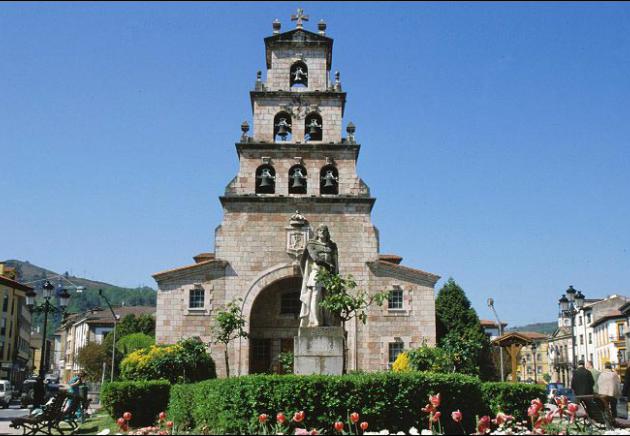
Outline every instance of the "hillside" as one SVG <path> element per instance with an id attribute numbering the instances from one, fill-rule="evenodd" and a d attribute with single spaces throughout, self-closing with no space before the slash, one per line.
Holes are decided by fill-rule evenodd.
<path id="1" fill-rule="evenodd" d="M 535 332 L 550 335 L 554 333 L 558 325 L 557 321 L 552 321 L 554 322 L 535 323 L 522 326 L 508 328 L 508 331 L 522 331 Z"/>
<path id="2" fill-rule="evenodd" d="M 98 292 L 101 288 L 105 296 L 113 306 L 156 306 L 156 291 L 150 287 L 126 288 L 117 286 L 104 282 L 91 280 L 71 275 L 66 272 L 61 274 L 33 264 L 27 261 L 12 260 L 2 262 L 8 266 L 16 269 L 16 279 L 21 282 L 32 286 L 38 291 L 41 287 L 43 280 L 48 279 L 57 287 L 65 287 L 71 295 L 67 312 L 81 312 L 94 307 L 106 307 L 105 301 L 99 296 Z M 49 328 L 50 333 L 59 325 L 59 317 L 54 317 Z M 41 323 L 41 317 L 36 315 L 34 319 L 34 327 Z"/>

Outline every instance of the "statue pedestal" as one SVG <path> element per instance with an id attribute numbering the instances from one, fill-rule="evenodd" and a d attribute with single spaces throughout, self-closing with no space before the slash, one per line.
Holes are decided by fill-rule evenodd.
<path id="1" fill-rule="evenodd" d="M 343 371 L 344 332 L 342 327 L 301 327 L 294 341 L 294 373 L 302 375 L 315 374 L 341 375 Z"/>

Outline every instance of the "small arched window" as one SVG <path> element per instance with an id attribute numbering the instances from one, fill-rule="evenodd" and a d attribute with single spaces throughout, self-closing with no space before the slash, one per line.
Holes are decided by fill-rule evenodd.
<path id="1" fill-rule="evenodd" d="M 313 112 L 308 115 L 305 119 L 305 141 L 321 141 L 323 128 L 322 120 L 321 116 L 317 113 Z"/>
<path id="2" fill-rule="evenodd" d="M 258 194 L 271 194 L 275 193 L 275 172 L 274 168 L 270 165 L 262 165 L 257 168 L 256 172 L 255 191 Z"/>
<path id="3" fill-rule="evenodd" d="M 289 188 L 288 190 L 289 194 L 307 194 L 307 172 L 304 166 L 300 165 L 295 165 L 290 168 L 288 176 L 289 178 Z"/>
<path id="4" fill-rule="evenodd" d="M 292 119 L 290 114 L 284 111 L 278 113 L 274 118 L 274 142 L 287 141 L 291 140 L 292 136 Z"/>
<path id="5" fill-rule="evenodd" d="M 339 180 L 338 171 L 336 167 L 332 165 L 327 165 L 321 169 L 320 176 L 320 194 L 328 194 L 337 195 L 339 191 Z"/>
<path id="6" fill-rule="evenodd" d="M 301 61 L 297 61 L 293 63 L 290 69 L 290 87 L 308 87 L 308 68 L 305 62 Z"/>

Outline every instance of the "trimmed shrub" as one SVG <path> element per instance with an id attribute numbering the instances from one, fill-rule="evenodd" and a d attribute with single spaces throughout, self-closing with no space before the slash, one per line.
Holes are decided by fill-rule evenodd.
<path id="1" fill-rule="evenodd" d="M 518 383 L 485 382 L 481 386 L 484 404 L 489 408 L 489 413 L 495 414 L 500 411 L 512 415 L 518 420 L 527 420 L 527 410 L 530 405 L 532 399 L 539 398 L 544 402 L 546 396 L 546 392 L 544 386 Z"/>
<path id="2" fill-rule="evenodd" d="M 174 430 L 187 429 L 194 428 L 193 410 L 194 402 L 194 391 L 201 383 L 197 384 L 176 384 L 171 387 L 169 404 L 168 405 L 168 418 L 174 422 L 175 426 Z"/>
<path id="3" fill-rule="evenodd" d="M 427 404 L 429 394 L 441 393 L 442 402 L 440 409 L 449 430 L 451 412 L 459 408 L 464 413 L 466 428 L 473 430 L 475 416 L 485 411 L 482 401 L 481 384 L 477 378 L 458 374 L 440 374 L 416 372 L 404 373 L 379 373 L 332 376 L 258 375 L 206 381 L 194 385 L 180 386 L 175 390 L 169 405 L 169 416 L 177 421 L 190 422 L 191 428 L 206 429 L 214 434 L 237 433 L 243 434 L 257 424 L 259 414 L 266 413 L 272 416 L 281 411 L 290 417 L 295 411 L 304 410 L 309 427 L 331 429 L 331 424 L 338 420 L 346 421 L 349 413 L 356 411 L 375 429 L 388 429 L 392 431 L 408 431 L 411 426 L 426 426 L 425 417 L 419 410 Z"/>
<path id="4" fill-rule="evenodd" d="M 207 353 L 206 346 L 199 338 L 192 338 L 181 341 L 173 345 L 155 345 L 132 352 L 121 362 L 121 377 L 126 380 L 150 380 L 165 379 L 173 383 L 181 382 L 186 383 L 216 378 L 215 363 Z"/>
<path id="5" fill-rule="evenodd" d="M 100 397 L 101 403 L 110 416 L 115 420 L 120 417 L 125 412 L 130 412 L 132 415 L 131 426 L 135 427 L 151 425 L 155 422 L 159 413 L 166 410 L 168 406 L 170 390 L 171 386 L 169 382 L 164 380 L 157 380 L 155 381 L 130 381 L 106 383 L 102 388 Z"/>

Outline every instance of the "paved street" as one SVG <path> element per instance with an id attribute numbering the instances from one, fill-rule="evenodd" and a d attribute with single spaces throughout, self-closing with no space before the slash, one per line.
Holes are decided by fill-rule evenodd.
<path id="1" fill-rule="evenodd" d="M 29 411 L 26 409 L 21 409 L 19 403 L 14 401 L 10 408 L 6 409 L 0 409 L 0 435 L 21 434 L 21 430 L 17 431 L 14 429 L 8 427 L 12 419 L 21 416 L 27 415 Z"/>

